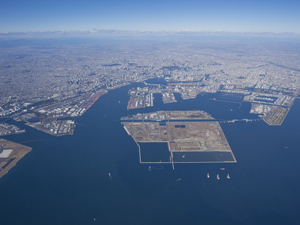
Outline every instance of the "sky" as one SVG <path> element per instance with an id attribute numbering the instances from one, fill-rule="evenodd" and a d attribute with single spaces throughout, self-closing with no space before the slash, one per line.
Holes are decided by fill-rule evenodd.
<path id="1" fill-rule="evenodd" d="M 0 32 L 26 32 L 30 31 L 34 32 L 45 31 L 86 31 L 94 29 L 137 30 L 171 31 L 184 30 L 219 32 L 285 32 L 300 33 L 300 0 L 227 0 L 157 0 L 46 0 L 0 0 Z"/>

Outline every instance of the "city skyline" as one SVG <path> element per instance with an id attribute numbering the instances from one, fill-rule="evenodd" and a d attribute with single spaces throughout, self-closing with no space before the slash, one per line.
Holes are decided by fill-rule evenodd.
<path id="1" fill-rule="evenodd" d="M 298 12 L 300 2 L 296 1 L 256 1 L 258 0 L 241 2 L 236 0 L 226 1 L 215 0 L 209 2 L 189 0 L 187 1 L 135 1 L 137 0 L 123 1 L 118 0 L 110 1 L 96 1 L 92 0 L 87 3 L 80 0 L 72 1 L 67 0 L 46 2 L 31 0 L 25 2 L 18 0 L 2 2 L 0 6 L 0 32 L 22 32 L 61 31 L 118 30 L 123 31 L 127 30 L 152 31 L 182 31 L 214 32 L 279 33 L 294 33 L 299 34 L 300 30 L 299 26 L 300 16 Z"/>

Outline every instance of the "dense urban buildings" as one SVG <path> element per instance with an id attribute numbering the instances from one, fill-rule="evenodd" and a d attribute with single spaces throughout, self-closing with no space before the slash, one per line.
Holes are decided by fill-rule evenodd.
<path id="1" fill-rule="evenodd" d="M 2 48 L 0 54 L 0 116 L 8 116 L 19 111 L 29 109 L 33 103 L 49 100 L 60 101 L 80 96 L 86 93 L 95 93 L 101 90 L 107 90 L 119 87 L 132 82 L 141 82 L 151 78 L 164 77 L 173 91 L 180 92 L 183 98 L 195 96 L 201 92 L 214 92 L 221 91 L 248 95 L 254 92 L 270 94 L 286 94 L 290 96 L 295 96 L 299 93 L 300 81 L 299 77 L 300 71 L 300 59 L 298 50 L 293 48 L 293 43 L 288 47 L 279 42 L 267 43 L 263 41 L 238 44 L 224 41 L 219 44 L 196 41 L 178 41 L 164 42 L 130 41 L 102 43 L 100 39 L 98 44 L 87 44 L 73 45 L 62 44 L 40 48 L 33 46 L 22 46 L 11 48 Z M 165 93 L 165 98 L 172 102 L 172 97 Z"/>

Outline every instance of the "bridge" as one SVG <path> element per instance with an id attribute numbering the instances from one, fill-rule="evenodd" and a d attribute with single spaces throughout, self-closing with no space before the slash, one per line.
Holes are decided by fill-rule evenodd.
<path id="1" fill-rule="evenodd" d="M 220 123 L 228 123 L 243 122 L 241 121 L 248 122 L 258 121 L 262 119 L 260 118 L 256 119 L 240 119 L 226 120 L 220 121 Z"/>

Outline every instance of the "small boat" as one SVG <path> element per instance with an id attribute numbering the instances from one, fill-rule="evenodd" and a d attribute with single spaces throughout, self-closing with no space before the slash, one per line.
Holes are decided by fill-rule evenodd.
<path id="1" fill-rule="evenodd" d="M 220 168 L 220 170 L 224 171 L 226 169 L 224 168 Z"/>
<path id="2" fill-rule="evenodd" d="M 150 165 L 148 168 L 149 173 L 150 172 L 151 172 L 152 169 Z"/>
<path id="3" fill-rule="evenodd" d="M 208 172 L 207 174 L 207 178 L 210 178 L 210 176 Z"/>
<path id="4" fill-rule="evenodd" d="M 217 174 L 217 179 L 220 180 L 219 174 Z"/>
<path id="5" fill-rule="evenodd" d="M 230 179 L 230 177 L 228 173 L 227 175 L 227 179 Z"/>

